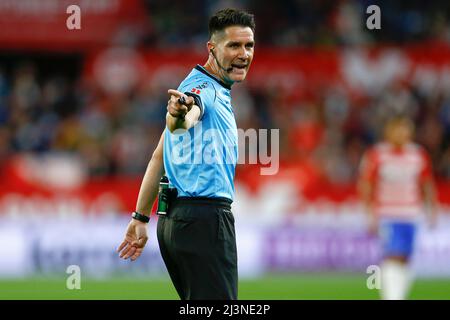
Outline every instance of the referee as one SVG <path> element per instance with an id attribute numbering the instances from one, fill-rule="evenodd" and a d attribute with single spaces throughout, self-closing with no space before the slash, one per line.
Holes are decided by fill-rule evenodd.
<path id="1" fill-rule="evenodd" d="M 166 215 L 160 215 L 158 219 L 157 235 L 161 253 L 171 279 L 181 299 L 237 299 L 238 274 L 237 269 L 237 256 L 234 219 L 231 209 L 234 193 L 234 177 L 238 154 L 238 140 L 236 123 L 231 102 L 231 85 L 245 79 L 253 58 L 255 24 L 253 15 L 243 11 L 232 9 L 223 9 L 209 19 L 208 61 L 202 66 L 197 64 L 176 90 L 167 90 L 170 97 L 167 105 L 166 128 L 151 158 L 142 182 L 135 211 L 126 231 L 125 238 L 118 249 L 121 258 L 135 260 L 140 256 L 147 241 L 147 224 L 153 203 L 157 197 L 160 179 L 164 174 L 168 177 L 170 186 L 177 194 L 171 201 Z"/>

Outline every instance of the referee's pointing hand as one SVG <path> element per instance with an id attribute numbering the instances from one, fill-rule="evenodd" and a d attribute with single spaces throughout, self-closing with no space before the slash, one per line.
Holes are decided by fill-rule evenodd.
<path id="1" fill-rule="evenodd" d="M 167 110 L 171 116 L 178 118 L 184 119 L 185 116 L 190 110 L 194 104 L 194 99 L 191 97 L 186 95 L 179 91 L 173 89 L 169 89 L 168 94 L 170 95 L 170 99 L 168 101 Z"/>

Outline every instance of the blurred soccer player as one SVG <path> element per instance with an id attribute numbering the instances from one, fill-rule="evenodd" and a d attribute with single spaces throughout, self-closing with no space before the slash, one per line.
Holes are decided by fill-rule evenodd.
<path id="1" fill-rule="evenodd" d="M 156 197 L 161 176 L 165 172 L 172 188 L 176 189 L 177 196 L 169 206 L 167 214 L 159 216 L 157 233 L 161 254 L 173 283 L 181 299 L 237 299 L 237 287 L 238 283 L 236 242 L 234 222 L 231 206 L 234 195 L 234 178 L 237 161 L 238 134 L 231 99 L 231 85 L 245 79 L 253 58 L 255 21 L 252 15 L 240 10 L 224 9 L 212 16 L 209 22 L 210 39 L 207 43 L 208 59 L 203 66 L 197 65 L 176 90 L 168 90 L 170 98 L 167 105 L 166 128 L 148 166 L 141 186 L 135 211 L 127 229 L 125 238 L 118 250 L 122 258 L 136 260 L 140 255 L 147 240 L 146 227 L 151 211 L 151 207 Z M 194 148 L 188 148 L 192 143 L 185 144 L 180 153 L 180 137 L 185 139 L 192 134 Z M 203 128 L 204 134 L 194 134 L 199 127 Z M 206 130 L 212 135 L 208 140 Z"/>
<path id="2" fill-rule="evenodd" d="M 411 120 L 402 116 L 398 116 L 389 120 L 385 127 L 385 141 L 379 143 L 367 151 L 363 157 L 360 169 L 359 189 L 370 218 L 370 231 L 374 233 L 378 232 L 381 240 L 383 252 L 383 260 L 381 266 L 381 298 L 387 300 L 396 300 L 407 299 L 412 278 L 409 268 L 409 260 L 413 252 L 414 242 L 417 224 L 421 213 L 425 211 L 424 204 L 428 205 L 428 216 L 430 224 L 434 226 L 437 220 L 437 213 L 435 191 L 430 160 L 425 150 L 420 146 L 412 142 L 414 131 L 414 126 Z"/>

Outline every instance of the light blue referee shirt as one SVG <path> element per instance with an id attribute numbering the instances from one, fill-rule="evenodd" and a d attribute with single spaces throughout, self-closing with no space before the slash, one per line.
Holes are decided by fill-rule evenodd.
<path id="1" fill-rule="evenodd" d="M 209 73 L 198 64 L 179 86 L 177 90 L 193 97 L 201 110 L 200 121 L 193 127 L 183 133 L 165 130 L 163 154 L 165 171 L 172 187 L 176 187 L 178 191 L 178 196 L 199 197 L 222 197 L 234 200 L 234 182 L 235 168 L 238 157 L 238 137 L 236 123 L 231 102 L 231 87 Z"/>

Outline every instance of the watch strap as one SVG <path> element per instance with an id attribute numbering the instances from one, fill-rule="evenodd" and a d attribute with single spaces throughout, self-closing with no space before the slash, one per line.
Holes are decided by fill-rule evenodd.
<path id="1" fill-rule="evenodd" d="M 148 223 L 150 219 L 150 217 L 146 216 L 135 211 L 132 214 L 132 218 L 145 223 Z"/>

